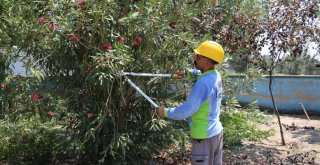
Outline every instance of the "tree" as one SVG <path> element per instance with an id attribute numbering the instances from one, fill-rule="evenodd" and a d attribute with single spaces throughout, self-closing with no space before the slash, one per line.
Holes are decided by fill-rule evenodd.
<path id="1" fill-rule="evenodd" d="M 269 74 L 269 89 L 273 105 L 278 118 L 282 140 L 282 144 L 285 145 L 285 142 L 283 134 L 279 112 L 275 103 L 272 91 L 272 78 L 275 68 L 280 64 L 289 59 L 293 60 L 302 55 L 307 51 L 308 44 L 313 41 L 319 41 L 319 25 L 318 27 L 319 20 L 317 17 L 317 8 L 319 7 L 316 1 L 265 1 L 264 3 L 266 10 L 265 16 L 260 24 L 259 28 L 262 33 L 256 39 L 258 44 L 257 50 L 261 50 L 264 46 L 268 46 L 269 52 L 266 56 L 260 54 L 253 56 L 251 56 L 249 61 L 258 66 Z"/>
<path id="2" fill-rule="evenodd" d="M 319 50 L 319 34 L 320 30 L 319 23 L 319 4 L 315 1 L 290 1 L 286 0 L 280 1 L 257 1 L 253 0 L 247 1 L 221 1 L 217 7 L 206 13 L 203 17 L 207 22 L 206 27 L 211 27 L 212 31 L 212 38 L 223 41 L 223 45 L 226 45 L 226 50 L 228 52 L 229 66 L 239 72 L 247 71 L 249 68 L 254 67 L 269 75 L 269 89 L 274 107 L 278 117 L 282 139 L 282 144 L 285 144 L 279 113 L 274 101 L 272 90 L 272 76 L 276 67 L 280 64 L 285 64 L 286 61 L 293 61 L 302 56 L 307 52 L 308 45 L 312 42 L 317 43 L 317 50 Z M 266 55 L 261 52 L 266 46 L 269 51 Z"/>
<path id="3" fill-rule="evenodd" d="M 13 45 L 19 49 L 15 55 L 24 60 L 26 68 L 33 71 L 32 73 L 38 77 L 44 77 L 56 83 L 50 94 L 41 80 L 35 80 L 40 86 L 33 84 L 23 92 L 17 88 L 13 89 L 25 102 L 17 102 L 15 106 L 17 113 L 25 114 L 24 108 L 28 107 L 40 113 L 47 112 L 59 117 L 62 124 L 73 133 L 72 142 L 80 146 L 75 149 L 84 160 L 105 163 L 111 163 L 116 160 L 123 161 L 146 157 L 160 148 L 165 147 L 165 143 L 170 142 L 170 132 L 175 130 L 166 121 L 154 119 L 153 107 L 142 98 L 125 82 L 124 78 L 118 75 L 118 71 L 149 72 L 172 72 L 187 66 L 187 60 L 190 49 L 198 38 L 193 35 L 189 28 L 193 17 L 204 10 L 204 1 L 198 2 L 185 3 L 181 1 L 122 1 L 107 2 L 103 1 L 82 0 L 70 1 L 66 0 L 58 1 L 26 1 L 6 0 L 2 5 L 7 11 L 0 16 L 8 21 L 0 24 L 1 28 L 1 45 L 9 56 Z M 132 78 L 132 80 L 150 96 L 161 99 L 170 96 L 166 90 L 172 84 L 169 80 Z M 55 102 L 55 98 L 65 98 L 56 103 L 61 106 L 49 106 L 49 102 Z M 28 98 L 35 98 L 36 102 Z M 165 128 L 169 133 L 165 133 Z"/>
<path id="4" fill-rule="evenodd" d="M 154 119 L 153 107 L 137 94 L 118 73 L 122 71 L 163 73 L 172 72 L 189 66 L 188 59 L 195 44 L 207 39 L 216 40 L 226 47 L 226 57 L 230 58 L 236 56 L 244 61 L 254 63 L 259 60 L 258 54 L 261 44 L 259 35 L 264 34 L 263 26 L 259 26 L 265 19 L 267 9 L 263 8 L 262 2 L 257 0 L 207 1 L 190 1 L 186 2 L 182 0 L 146 1 L 108 1 L 78 0 L 74 1 L 62 0 L 58 2 L 54 1 L 30 1 L 5 0 L 0 6 L 1 11 L 6 11 L 0 13 L 0 43 L 6 55 L 13 59 L 20 58 L 24 60 L 26 67 L 32 71 L 36 78 L 26 84 L 22 91 L 18 88 L 13 89 L 21 101 L 14 104 L 17 114 L 26 114 L 25 109 L 32 108 L 40 112 L 47 112 L 52 115 L 58 116 L 60 124 L 65 126 L 72 133 L 71 144 L 78 146 L 75 150 L 83 160 L 104 163 L 115 163 L 112 161 L 132 161 L 136 158 L 144 159 L 144 156 L 162 149 L 171 140 L 182 137 L 177 137 L 180 131 L 166 121 Z M 177 101 L 184 97 L 184 93 L 179 93 L 174 96 L 170 92 L 172 85 L 181 83 L 166 79 L 159 79 L 131 78 L 135 83 L 154 99 L 159 102 L 165 98 L 171 98 Z M 43 81 L 44 76 L 55 83 L 49 94 Z M 17 47 L 18 51 L 12 51 L 13 47 Z"/>

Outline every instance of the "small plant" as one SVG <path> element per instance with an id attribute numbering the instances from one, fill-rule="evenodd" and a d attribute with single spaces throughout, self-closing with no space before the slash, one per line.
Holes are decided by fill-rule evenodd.
<path id="1" fill-rule="evenodd" d="M 27 120 L 21 120 L 15 123 L 13 123 L 6 121 L 0 121 L 0 162 L 12 164 L 23 162 L 31 162 L 37 164 L 47 162 L 53 162 L 63 155 L 67 147 L 66 143 L 68 138 L 63 130 L 58 127 L 53 127 L 50 122 L 46 123 L 42 123 L 39 119 L 33 118 Z"/>
<path id="2" fill-rule="evenodd" d="M 221 116 L 221 121 L 224 128 L 224 146 L 227 147 L 234 147 L 240 145 L 241 145 L 244 140 L 257 141 L 268 137 L 274 134 L 274 130 L 270 130 L 264 131 L 258 129 L 257 124 L 260 123 L 264 123 L 271 119 L 269 119 L 260 112 L 257 108 L 254 103 L 252 103 L 243 108 L 241 108 L 223 111 L 223 112 Z"/>

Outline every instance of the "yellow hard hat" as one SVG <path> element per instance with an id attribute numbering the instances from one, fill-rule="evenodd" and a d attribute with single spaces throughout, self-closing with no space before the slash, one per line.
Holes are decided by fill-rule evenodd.
<path id="1" fill-rule="evenodd" d="M 204 41 L 206 42 L 202 42 L 198 48 L 194 49 L 194 51 L 196 54 L 203 55 L 201 56 L 207 57 L 219 63 L 221 63 L 223 61 L 224 55 L 224 51 L 221 45 L 216 42 L 212 41 Z"/>

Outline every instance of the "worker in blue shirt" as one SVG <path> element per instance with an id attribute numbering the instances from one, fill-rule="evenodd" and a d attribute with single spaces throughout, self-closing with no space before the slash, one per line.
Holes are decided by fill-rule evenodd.
<path id="1" fill-rule="evenodd" d="M 202 165 L 222 165 L 223 129 L 220 119 L 220 110 L 222 95 L 222 80 L 219 72 L 215 69 L 215 65 L 221 63 L 224 57 L 224 51 L 221 45 L 213 41 L 206 41 L 199 45 L 199 47 L 193 50 L 197 54 L 193 57 L 195 68 L 201 71 L 199 75 L 197 71 L 193 70 L 186 71 L 186 75 L 197 75 L 196 81 L 188 98 L 184 103 L 177 107 L 167 108 L 161 106 L 157 111 L 158 116 L 164 119 L 164 117 L 175 120 L 179 120 L 188 119 L 190 131 L 190 135 L 192 139 L 192 151 L 191 162 L 195 165 L 201 164 Z"/>

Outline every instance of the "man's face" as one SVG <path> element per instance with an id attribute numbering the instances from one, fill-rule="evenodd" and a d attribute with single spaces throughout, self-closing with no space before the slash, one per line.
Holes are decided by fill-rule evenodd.
<path id="1" fill-rule="evenodd" d="M 197 68 L 195 69 L 202 70 L 203 68 L 206 64 L 206 58 L 200 55 L 196 54 L 197 55 L 193 56 L 194 66 Z"/>

